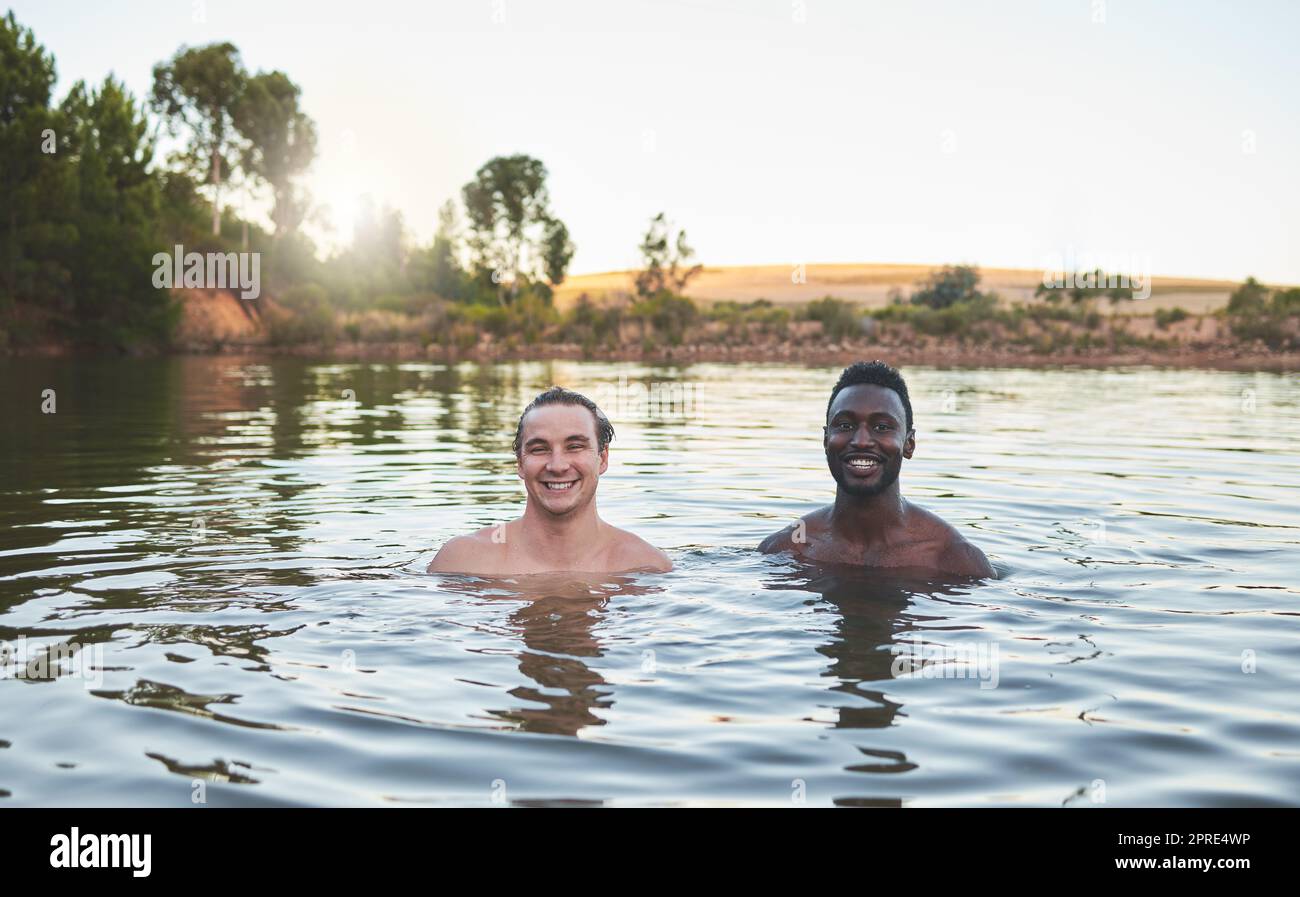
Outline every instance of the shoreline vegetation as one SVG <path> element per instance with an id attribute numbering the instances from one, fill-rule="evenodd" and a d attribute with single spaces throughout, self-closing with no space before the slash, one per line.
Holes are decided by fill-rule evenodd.
<path id="1" fill-rule="evenodd" d="M 280 354 L 331 358 L 477 360 L 564 358 L 666 361 L 779 360 L 825 364 L 881 356 L 896 364 L 1013 365 L 1165 365 L 1294 371 L 1300 364 L 1300 288 L 1153 278 L 1146 272 L 1107 272 L 1087 264 L 1041 274 L 971 266 L 778 266 L 704 269 L 682 230 L 660 212 L 640 237 L 638 270 L 569 278 L 576 243 L 551 206 L 546 165 L 525 153 L 491 158 L 441 208 L 431 244 L 415 243 L 400 213 L 364 199 L 349 244 L 325 256 L 304 228 L 325 214 L 301 184 L 316 155 L 316 125 L 303 109 L 299 87 L 283 71 L 248 72 L 230 42 L 185 48 L 154 66 L 152 93 L 140 102 L 111 74 L 98 87 L 77 82 L 55 103 L 55 59 L 10 12 L 0 25 L 0 133 L 0 193 L 8 205 L 0 219 L 0 356 L 205 353 Z M 240 277 L 237 289 L 206 281 L 218 258 Z M 159 259 L 174 260 L 176 271 L 158 271 Z M 171 152 L 156 159 L 164 133 Z"/>
<path id="2" fill-rule="evenodd" d="M 316 288 L 294 292 L 283 300 L 266 297 L 247 302 L 230 290 L 178 290 L 179 321 L 168 353 L 287 356 L 341 360 L 427 360 L 443 362 L 563 359 L 681 363 L 779 361 L 835 365 L 873 356 L 903 365 L 1030 367 L 1057 366 L 1157 366 L 1279 371 L 1300 370 L 1300 290 L 1271 290 L 1250 280 L 1233 291 L 1226 307 L 1201 314 L 1159 307 L 1151 314 L 1129 313 L 1089 298 L 1013 303 L 979 292 L 976 268 L 937 268 L 913 295 L 872 307 L 829 296 L 810 302 L 779 305 L 768 300 L 699 302 L 665 291 L 643 299 L 633 293 L 579 294 L 563 310 L 548 304 L 492 305 L 462 304 L 426 294 L 387 300 L 381 307 L 337 311 Z M 23 356 L 74 356 L 83 352 L 71 343 L 48 343 L 8 349 Z M 955 281 L 969 285 L 968 292 L 937 308 L 925 302 L 927 291 Z"/>

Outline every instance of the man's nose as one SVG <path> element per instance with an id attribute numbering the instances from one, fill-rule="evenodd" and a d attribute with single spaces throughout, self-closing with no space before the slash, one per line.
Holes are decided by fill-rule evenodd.
<path id="1" fill-rule="evenodd" d="M 850 442 L 850 447 L 860 447 L 864 448 L 874 443 L 874 438 L 868 425 L 864 423 L 853 431 Z"/>
<path id="2" fill-rule="evenodd" d="M 562 453 L 552 453 L 547 459 L 546 469 L 551 472 L 562 472 L 568 469 L 570 463 L 567 457 Z"/>

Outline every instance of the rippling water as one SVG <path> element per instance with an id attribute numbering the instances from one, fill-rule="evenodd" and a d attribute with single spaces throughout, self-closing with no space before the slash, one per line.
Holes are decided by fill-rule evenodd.
<path id="1" fill-rule="evenodd" d="M 916 412 L 918 451 L 902 472 L 903 493 L 958 525 L 999 567 L 999 581 L 961 586 L 814 570 L 754 552 L 756 541 L 833 495 L 820 450 L 821 415 L 837 370 L 770 365 L 656 366 L 562 362 L 499 365 L 355 364 L 186 357 L 182 359 L 1 363 L 0 638 L 0 804 L 290 805 L 387 804 L 1295 805 L 1300 802 L 1300 511 L 1300 387 L 1293 376 L 1191 371 L 906 370 Z M 676 571 L 587 582 L 485 582 L 422 572 L 446 537 L 517 515 L 523 497 L 508 448 L 519 407 L 552 382 L 600 395 L 619 430 L 599 495 L 602 515 L 670 552 Z"/>

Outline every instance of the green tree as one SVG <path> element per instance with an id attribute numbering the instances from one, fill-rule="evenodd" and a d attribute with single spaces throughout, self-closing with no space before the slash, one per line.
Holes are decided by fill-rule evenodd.
<path id="1" fill-rule="evenodd" d="M 150 169 L 155 149 L 144 112 L 121 84 L 110 75 L 97 90 L 88 90 L 82 81 L 73 86 L 61 108 L 70 130 L 70 154 L 76 168 L 76 203 L 72 214 L 76 235 L 70 263 L 77 335 L 86 341 L 124 347 L 143 341 L 163 342 L 175 318 L 168 290 L 153 287 L 153 255 L 165 248 L 160 226 L 161 186 Z"/>
<path id="2" fill-rule="evenodd" d="M 559 219 L 552 219 L 547 225 L 543 241 L 543 251 L 544 273 L 551 286 L 559 286 L 565 279 L 568 267 L 576 248 L 570 238 L 567 226 Z"/>
<path id="3" fill-rule="evenodd" d="M 689 281 L 703 270 L 702 264 L 686 267 L 695 254 L 687 242 L 685 230 L 678 230 L 674 239 L 672 225 L 667 221 L 665 213 L 660 212 L 651 221 L 640 247 L 644 267 L 636 277 L 635 284 L 638 295 L 642 297 L 652 296 L 664 290 L 679 294 L 683 292 Z"/>
<path id="4" fill-rule="evenodd" d="M 317 133 L 315 123 L 299 107 L 300 89 L 282 72 L 274 71 L 250 77 L 233 108 L 233 121 L 240 134 L 245 138 L 242 159 L 243 169 L 270 188 L 272 195 L 273 242 L 283 235 L 295 231 L 305 217 L 309 203 L 305 192 L 294 183 L 308 168 L 316 157 Z"/>
<path id="5" fill-rule="evenodd" d="M 66 157 L 66 132 L 57 111 L 50 108 L 51 91 L 56 76 L 54 58 L 37 42 L 31 30 L 20 25 L 12 12 L 0 20 L 0 303 L 9 304 L 19 299 L 34 300 L 59 296 L 67 272 L 49 259 L 67 239 L 67 228 L 59 223 L 59 213 L 71 172 Z"/>
<path id="6" fill-rule="evenodd" d="M 151 105 L 163 118 L 171 134 L 188 133 L 189 147 L 179 158 L 202 181 L 206 169 L 206 180 L 213 192 L 212 234 L 219 237 L 221 229 L 220 194 L 224 167 L 227 172 L 231 170 L 230 160 L 239 149 L 233 113 L 242 96 L 247 78 L 234 45 L 226 42 L 195 48 L 182 47 L 169 62 L 156 65 L 153 70 L 153 91 Z"/>
<path id="7" fill-rule="evenodd" d="M 477 171 L 475 177 L 462 191 L 469 227 L 468 246 L 478 282 L 494 288 L 500 301 L 513 301 L 521 287 L 544 278 L 554 286 L 562 281 L 573 253 L 573 247 L 564 224 L 552 215 L 546 182 L 548 174 L 542 161 L 525 155 L 492 158 Z"/>
<path id="8" fill-rule="evenodd" d="M 465 298 L 467 291 L 464 272 L 459 261 L 459 227 L 455 202 L 449 199 L 439 209 L 439 223 L 431 247 L 423 254 L 420 281 L 422 285 L 443 298 L 454 300 Z"/>

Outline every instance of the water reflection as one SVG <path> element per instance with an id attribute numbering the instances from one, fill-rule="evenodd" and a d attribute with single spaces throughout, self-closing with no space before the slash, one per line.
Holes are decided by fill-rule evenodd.
<path id="1" fill-rule="evenodd" d="M 907 372 L 926 441 L 907 474 L 909 494 L 961 528 L 1016 574 L 975 587 L 859 571 L 796 567 L 753 554 L 752 545 L 826 497 L 827 479 L 818 447 L 823 394 L 835 371 L 787 365 L 695 365 L 678 369 L 588 363 L 382 364 L 195 357 L 145 360 L 0 360 L 0 534 L 0 639 L 24 647 L 0 679 L 0 795 L 6 803 L 188 803 L 190 777 L 208 777 L 211 803 L 484 802 L 492 780 L 507 779 L 511 801 L 787 803 L 792 779 L 807 781 L 809 803 L 1062 804 L 1104 779 L 1113 805 L 1287 803 L 1297 777 L 1295 586 L 1300 405 L 1295 378 L 1214 372 L 933 370 Z M 693 417 L 619 418 L 614 464 L 601 489 L 601 513 L 675 553 L 682 566 L 666 577 L 587 584 L 463 581 L 423 575 L 432 551 L 448 537 L 516 515 L 522 497 L 508 448 L 520 407 L 551 382 L 593 392 L 622 378 L 694 383 L 708 400 Z M 914 636 L 928 647 L 1002 646 L 1001 686 L 897 677 L 892 664 Z M 1207 409 L 1234 427 L 1232 446 L 1203 426 Z M 41 413 L 44 389 L 56 390 L 57 414 Z M 1151 423 L 1134 436 L 1131 417 Z"/>
<path id="2" fill-rule="evenodd" d="M 834 729 L 857 730 L 887 729 L 906 717 L 903 705 L 887 696 L 895 676 L 898 640 L 924 623 L 925 629 L 942 627 L 947 618 L 931 614 L 923 617 L 907 610 L 918 597 L 962 596 L 968 594 L 974 581 L 936 578 L 926 571 L 874 570 L 791 561 L 792 568 L 764 583 L 767 589 L 804 591 L 817 595 L 815 609 L 833 615 L 830 640 L 815 649 L 831 661 L 821 675 L 833 681 L 829 687 L 836 716 L 831 724 Z M 861 743 L 856 745 L 863 759 L 844 768 L 847 772 L 871 774 L 897 774 L 919 769 L 904 752 Z M 837 796 L 833 802 L 843 806 L 902 806 L 902 798 L 870 796 Z"/>
<path id="3" fill-rule="evenodd" d="M 581 578 L 568 574 L 540 574 L 507 578 L 446 576 L 443 585 L 447 590 L 467 594 L 486 601 L 518 603 L 507 617 L 508 628 L 523 642 L 524 650 L 517 652 L 519 670 L 529 682 L 509 689 L 507 693 L 532 705 L 484 710 L 495 719 L 505 720 L 520 731 L 573 736 L 588 726 L 604 726 L 606 721 L 595 712 L 613 707 L 613 686 L 587 664 L 603 657 L 605 652 L 595 632 L 603 624 L 609 601 L 615 597 L 649 596 L 663 590 L 637 581 L 634 577 L 611 574 Z"/>

